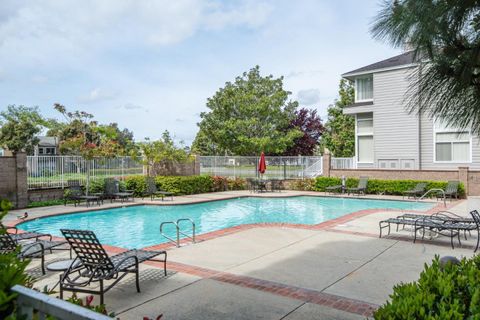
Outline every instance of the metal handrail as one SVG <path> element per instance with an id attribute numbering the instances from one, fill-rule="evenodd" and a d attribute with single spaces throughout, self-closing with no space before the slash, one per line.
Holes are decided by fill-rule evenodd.
<path id="1" fill-rule="evenodd" d="M 168 221 L 166 222 L 162 222 L 160 225 L 160 234 L 175 244 L 177 248 L 180 247 L 179 238 L 179 228 L 177 223 L 173 221 Z M 175 240 L 168 236 L 163 232 L 163 225 L 173 224 L 176 228 L 176 235 L 177 233 L 176 240 Z"/>
<path id="2" fill-rule="evenodd" d="M 192 226 L 192 236 L 189 236 L 189 235 L 182 232 L 183 231 L 178 230 L 178 232 L 187 237 L 193 240 L 192 241 L 194 244 L 195 242 L 195 231 L 196 227 L 195 223 L 192 219 L 188 218 L 180 218 L 182 219 L 178 219 L 176 223 L 179 229 L 179 222 L 183 221 L 187 221 L 191 222 Z"/>
<path id="3" fill-rule="evenodd" d="M 427 195 L 433 191 L 437 192 L 441 192 L 443 195 L 443 200 L 445 208 L 446 206 L 446 198 L 445 191 L 443 189 L 437 188 L 433 188 L 435 189 L 430 189 L 421 196 L 417 201 L 419 201 L 423 199 Z"/>

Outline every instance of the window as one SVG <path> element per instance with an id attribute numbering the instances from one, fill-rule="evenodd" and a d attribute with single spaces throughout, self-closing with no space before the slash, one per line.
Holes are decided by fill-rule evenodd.
<path id="1" fill-rule="evenodd" d="M 356 119 L 356 130 L 357 142 L 356 140 L 357 148 L 357 161 L 361 163 L 374 163 L 374 151 L 373 128 L 373 113 L 365 113 L 363 114 L 357 114 Z"/>
<path id="2" fill-rule="evenodd" d="M 55 148 L 53 147 L 49 147 L 45 148 L 46 151 L 45 152 L 46 154 L 51 155 L 55 155 Z"/>
<path id="3" fill-rule="evenodd" d="M 435 124 L 435 131 L 434 135 L 435 145 L 435 161 L 440 162 L 471 162 L 471 137 L 469 131 L 461 130 L 443 125 L 443 124 L 437 121 Z"/>
<path id="4" fill-rule="evenodd" d="M 368 101 L 373 100 L 373 77 L 371 74 L 370 76 L 364 77 L 360 77 L 355 79 L 355 94 L 356 92 L 355 100 L 356 102 L 363 101 Z"/>
<path id="5" fill-rule="evenodd" d="M 44 154 L 44 148 L 40 147 L 38 148 L 38 152 L 40 155 Z"/>

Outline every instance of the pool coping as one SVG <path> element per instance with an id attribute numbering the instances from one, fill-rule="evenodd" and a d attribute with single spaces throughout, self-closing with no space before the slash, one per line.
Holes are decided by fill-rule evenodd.
<path id="1" fill-rule="evenodd" d="M 81 209 L 67 212 L 45 213 L 38 217 L 29 217 L 25 219 L 19 219 L 7 221 L 3 223 L 6 226 L 13 227 L 25 222 L 44 218 L 54 216 L 82 213 L 93 211 L 99 211 L 115 209 L 136 206 L 141 206 L 145 205 L 152 206 L 178 206 L 204 203 L 252 197 L 253 198 L 288 198 L 309 196 L 327 198 L 348 199 L 369 200 L 392 201 L 417 202 L 417 201 L 409 199 L 393 199 L 389 198 L 385 199 L 370 197 L 366 195 L 362 197 L 358 196 L 349 196 L 320 194 L 320 192 L 309 191 L 299 194 L 284 194 L 276 193 L 275 195 L 265 194 L 256 194 L 252 193 L 248 194 L 234 194 L 230 195 L 224 194 L 222 198 L 202 199 L 191 199 L 193 200 L 179 203 L 169 202 L 171 203 L 145 201 L 143 197 L 141 200 L 137 197 L 136 201 L 140 200 L 142 202 L 137 202 L 121 203 L 117 206 L 107 207 L 85 207 Z M 463 199 L 454 202 L 450 202 L 444 210 L 448 209 L 452 203 L 456 205 L 465 200 Z M 425 203 L 438 203 L 433 208 L 441 207 L 441 203 L 431 200 L 433 201 L 425 201 Z M 412 212 L 419 212 L 423 213 L 426 211 L 418 210 L 408 210 Z M 384 211 L 390 211 L 390 209 L 380 209 Z M 195 196 L 193 195 L 187 195 L 182 197 Z M 200 195 L 208 195 L 209 193 L 205 194 L 197 194 Z"/>
<path id="2" fill-rule="evenodd" d="M 366 209 L 357 211 L 332 219 L 316 224 L 275 223 L 259 223 L 243 224 L 198 234 L 196 234 L 196 243 L 205 241 L 232 234 L 242 231 L 255 228 L 290 228 L 312 230 L 325 230 L 330 229 L 338 225 L 372 214 L 382 212 L 404 212 L 404 210 L 398 209 L 392 209 L 379 208 L 375 209 Z M 131 203 L 121 206 L 96 209 L 94 208 L 85 210 L 47 214 L 40 217 L 30 217 L 26 219 L 19 219 L 6 222 L 5 226 L 14 227 L 25 222 L 54 216 L 65 215 L 95 211 L 100 211 L 127 207 L 147 205 L 156 206 L 164 206 L 154 203 L 150 203 Z M 457 205 L 466 200 L 462 199 L 455 202 L 450 203 L 445 207 L 440 203 L 427 210 L 407 210 L 410 212 L 415 213 L 432 214 L 442 210 L 447 210 L 454 205 Z M 140 248 L 143 250 L 167 250 L 177 247 L 171 241 L 161 243 Z M 170 205 L 179 205 L 194 204 L 250 197 L 255 197 L 247 194 L 242 196 L 234 195 L 227 198 L 196 201 L 197 202 L 169 204 Z M 119 253 L 129 249 L 106 244 L 102 244 L 106 250 L 115 253 Z M 305 196 L 310 196 L 310 194 L 301 194 L 297 195 L 289 195 L 269 197 L 270 196 L 257 196 L 257 198 L 287 198 Z M 184 238 L 180 240 L 180 246 L 192 243 L 189 239 Z M 376 198 L 359 198 L 367 200 L 383 200 Z M 53 236 L 57 240 L 65 240 L 63 237 Z M 26 232 L 19 228 L 18 232 Z M 345 199 L 359 199 L 349 197 Z M 316 197 L 323 197 L 321 194 Z M 345 197 L 335 197 L 339 199 Z"/>

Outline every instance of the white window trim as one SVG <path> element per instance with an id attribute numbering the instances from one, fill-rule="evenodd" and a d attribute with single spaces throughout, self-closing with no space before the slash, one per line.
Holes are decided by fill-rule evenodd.
<path id="1" fill-rule="evenodd" d="M 473 148 L 472 149 L 473 141 L 472 136 L 470 130 L 456 130 L 452 128 L 448 129 L 437 129 L 437 128 L 434 120 L 433 125 L 433 159 L 434 159 L 433 163 L 446 164 L 458 164 L 471 163 L 473 162 L 472 158 L 472 154 Z M 470 149 L 469 152 L 469 156 L 470 154 L 469 160 L 465 161 L 453 161 L 455 160 L 445 161 L 437 160 L 436 157 L 437 156 L 436 151 L 436 134 L 439 133 L 459 133 L 462 132 L 469 134 L 469 141 L 468 139 Z M 466 142 L 467 140 L 463 141 Z"/>
<path id="2" fill-rule="evenodd" d="M 356 103 L 365 102 L 372 102 L 374 97 L 373 78 L 373 74 L 368 74 L 370 75 L 360 76 L 355 78 L 355 84 L 354 88 L 355 94 L 355 101 Z M 367 78 L 371 78 L 372 80 L 372 98 L 370 99 L 358 99 L 357 80 L 360 79 L 365 79 Z"/>
<path id="3" fill-rule="evenodd" d="M 370 162 L 363 162 L 359 161 L 358 154 L 359 156 L 358 145 L 358 137 L 361 136 L 371 136 L 373 139 L 373 148 L 375 147 L 374 129 L 372 126 L 372 132 L 370 133 L 358 133 L 357 122 L 358 124 L 358 118 L 356 113 L 355 115 L 355 159 L 357 164 L 374 164 L 375 162 L 375 149 L 374 149 L 373 150 L 373 160 Z M 372 112 L 372 116 L 371 120 L 374 121 L 373 120 L 373 114 Z M 362 119 L 363 120 L 370 120 L 370 119 Z"/>

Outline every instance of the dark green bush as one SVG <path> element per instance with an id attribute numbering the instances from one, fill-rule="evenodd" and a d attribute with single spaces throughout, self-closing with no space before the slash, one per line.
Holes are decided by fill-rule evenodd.
<path id="1" fill-rule="evenodd" d="M 369 179 L 367 187 L 367 194 L 377 194 L 382 193 L 392 195 L 403 195 L 405 191 L 413 189 L 419 182 L 427 182 L 427 190 L 435 188 L 445 189 L 447 182 L 441 181 L 413 180 L 391 180 Z M 341 178 L 327 177 L 316 177 L 315 191 L 324 191 L 327 186 L 341 185 Z M 359 179 L 353 178 L 348 178 L 346 181 L 346 187 L 357 187 Z M 465 195 L 465 190 L 463 184 L 460 183 L 459 190 L 459 195 L 464 198 Z"/>
<path id="2" fill-rule="evenodd" d="M 437 255 L 430 266 L 425 265 L 425 270 L 421 273 L 418 281 L 411 283 L 402 283 L 394 287 L 394 291 L 390 298 L 391 300 L 379 308 L 374 315 L 374 319 L 473 319 L 480 319 L 480 256 L 476 256 L 470 259 L 463 258 L 459 265 L 449 263 L 442 269 Z"/>
<path id="3" fill-rule="evenodd" d="M 156 183 L 158 187 L 168 192 L 172 192 L 176 195 L 185 195 L 203 193 L 212 192 L 213 188 L 213 180 L 211 176 L 159 176 L 155 178 Z"/>

